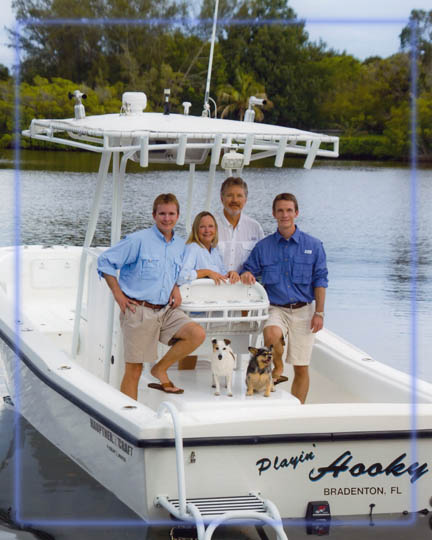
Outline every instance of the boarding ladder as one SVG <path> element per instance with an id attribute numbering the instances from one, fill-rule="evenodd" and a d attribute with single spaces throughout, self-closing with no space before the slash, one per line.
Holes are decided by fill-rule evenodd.
<path id="1" fill-rule="evenodd" d="M 252 520 L 269 525 L 275 530 L 278 540 L 289 540 L 283 528 L 280 514 L 275 504 L 267 499 L 263 499 L 257 492 L 242 496 L 198 498 L 187 498 L 186 492 L 182 431 L 178 412 L 175 406 L 169 402 L 162 402 L 159 407 L 157 413 L 159 417 L 166 411 L 170 413 L 173 423 L 175 441 L 177 472 L 178 500 L 165 495 L 160 495 L 155 498 L 155 505 L 164 508 L 173 516 L 181 521 L 194 523 L 197 528 L 197 540 L 211 540 L 214 532 L 219 525 L 227 521 L 240 522 Z"/>

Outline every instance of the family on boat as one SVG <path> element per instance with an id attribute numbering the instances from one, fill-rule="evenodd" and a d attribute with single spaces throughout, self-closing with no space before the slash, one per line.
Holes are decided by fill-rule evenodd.
<path id="1" fill-rule="evenodd" d="M 98 259 L 98 274 L 106 280 L 120 309 L 120 323 L 123 334 L 125 369 L 120 391 L 137 400 L 138 386 L 144 362 L 154 363 L 150 373 L 160 382 L 149 383 L 148 387 L 169 393 L 182 394 L 183 390 L 170 381 L 167 372 L 169 367 L 189 355 L 202 344 L 206 336 L 203 328 L 179 308 L 182 301 L 179 285 L 207 276 L 217 284 L 224 282 L 251 285 L 260 277 L 270 302 L 269 317 L 263 329 L 265 347 L 272 352 L 273 365 L 272 374 L 273 385 L 285 382 L 289 379 L 283 375 L 283 353 L 286 344 L 286 361 L 294 367 L 294 378 L 291 389 L 292 394 L 304 404 L 309 388 L 309 366 L 315 335 L 323 327 L 325 291 L 328 284 L 326 255 L 321 241 L 301 231 L 295 223 L 299 210 L 297 199 L 292 193 L 280 193 L 273 201 L 272 213 L 277 225 L 277 231 L 266 237 L 260 224 L 242 212 L 248 197 L 247 183 L 239 177 L 229 177 L 222 183 L 220 193 L 223 210 L 215 217 L 209 212 L 200 212 L 195 218 L 191 232 L 186 242 L 173 232 L 180 213 L 178 199 L 171 193 L 159 195 L 154 201 L 152 213 L 155 224 L 150 228 L 132 233 L 102 253 Z M 158 341 L 170 347 L 164 356 L 156 363 Z"/>

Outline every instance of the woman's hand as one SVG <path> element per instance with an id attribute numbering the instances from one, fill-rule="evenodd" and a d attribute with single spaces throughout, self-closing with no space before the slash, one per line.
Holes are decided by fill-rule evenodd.
<path id="1" fill-rule="evenodd" d="M 240 281 L 240 277 L 238 273 L 235 271 L 229 271 L 227 275 L 227 279 L 228 278 L 230 283 L 233 284 L 234 284 Z"/>
<path id="2" fill-rule="evenodd" d="M 210 270 L 209 270 L 206 276 L 214 280 L 216 285 L 220 285 L 222 282 L 226 282 L 227 277 L 220 274 L 220 273 Z"/>

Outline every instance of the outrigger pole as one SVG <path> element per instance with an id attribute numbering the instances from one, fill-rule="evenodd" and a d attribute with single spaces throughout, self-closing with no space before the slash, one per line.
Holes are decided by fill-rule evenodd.
<path id="1" fill-rule="evenodd" d="M 210 116 L 210 107 L 209 103 L 210 95 L 210 86 L 212 66 L 214 50 L 214 45 L 215 41 L 216 31 L 218 12 L 218 8 L 219 0 L 216 0 L 215 5 L 213 20 L 213 27 L 212 32 L 210 52 L 208 69 L 206 85 L 204 101 L 204 105 L 203 116 Z"/>

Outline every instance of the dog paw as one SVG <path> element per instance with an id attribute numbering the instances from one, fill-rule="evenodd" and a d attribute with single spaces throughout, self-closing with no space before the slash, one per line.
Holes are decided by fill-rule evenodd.
<path id="1" fill-rule="evenodd" d="M 215 396 L 219 396 L 220 394 L 220 392 L 215 392 L 214 394 Z"/>
<path id="2" fill-rule="evenodd" d="M 266 393 L 265 392 L 264 397 L 270 397 L 270 393 Z"/>
<path id="3" fill-rule="evenodd" d="M 226 394 L 230 397 L 233 397 L 233 394 L 231 393 Z"/>

